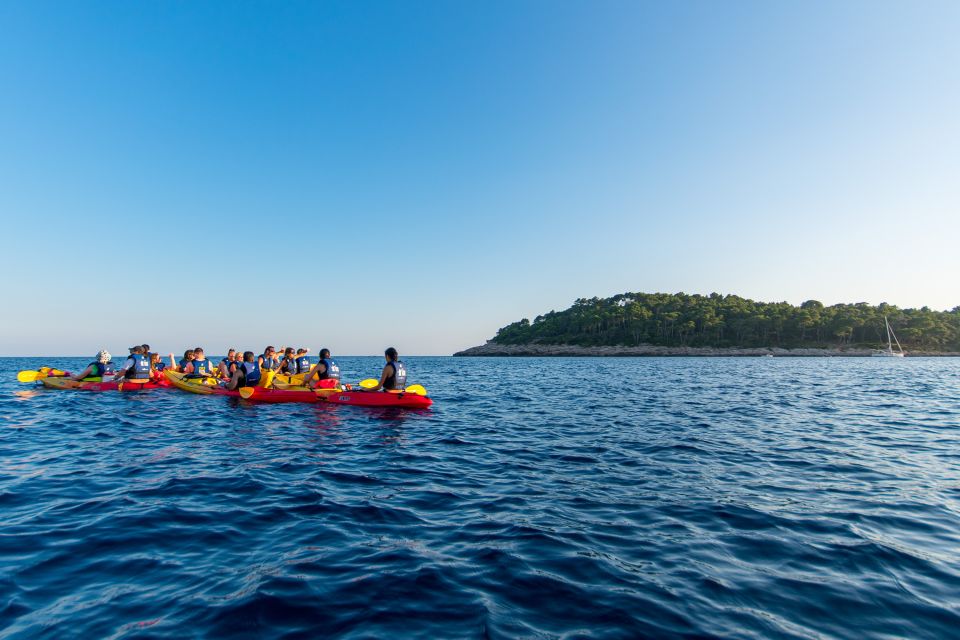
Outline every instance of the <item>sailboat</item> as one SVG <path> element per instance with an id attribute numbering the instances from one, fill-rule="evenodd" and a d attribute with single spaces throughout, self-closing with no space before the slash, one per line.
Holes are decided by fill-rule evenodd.
<path id="1" fill-rule="evenodd" d="M 892 329 L 886 316 L 884 317 L 888 339 L 888 348 L 885 350 L 876 350 L 871 356 L 884 357 L 904 357 L 904 353 L 901 346 Z M 894 342 L 895 342 L 898 348 L 898 351 L 894 351 L 892 347 Z"/>

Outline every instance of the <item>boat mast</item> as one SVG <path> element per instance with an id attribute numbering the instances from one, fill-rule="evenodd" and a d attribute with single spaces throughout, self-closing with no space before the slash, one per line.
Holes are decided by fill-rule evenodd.
<path id="1" fill-rule="evenodd" d="M 902 347 L 899 342 L 899 341 L 896 336 L 892 329 L 892 328 L 889 327 L 889 322 L 888 325 L 888 330 L 892 336 L 898 347 L 898 350 L 901 354 L 903 351 Z M 891 345 L 891 349 L 892 351 L 892 347 Z"/>
<path id="2" fill-rule="evenodd" d="M 886 315 L 885 320 L 886 330 L 888 338 L 888 352 L 892 353 L 891 329 Z M 899 347 L 899 342 L 898 345 Z"/>

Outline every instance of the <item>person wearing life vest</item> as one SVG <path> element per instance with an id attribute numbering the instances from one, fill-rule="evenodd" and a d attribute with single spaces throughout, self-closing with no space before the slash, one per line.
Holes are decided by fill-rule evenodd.
<path id="1" fill-rule="evenodd" d="M 295 350 L 291 347 L 288 347 L 284 350 L 284 354 L 279 366 L 279 373 L 289 375 L 293 375 L 297 374 Z"/>
<path id="2" fill-rule="evenodd" d="M 213 376 L 213 367 L 211 362 L 205 358 L 204 351 L 202 348 L 198 347 L 193 350 L 194 358 L 183 368 L 187 378 L 201 378 Z"/>
<path id="3" fill-rule="evenodd" d="M 184 373 L 185 371 L 186 365 L 194 359 L 194 352 L 191 348 L 184 352 L 183 357 L 179 362 L 174 362 L 174 354 L 170 354 L 171 369 L 172 368 L 179 373 Z"/>
<path id="4" fill-rule="evenodd" d="M 125 382 L 146 383 L 151 381 L 151 367 L 150 362 L 144 353 L 142 344 L 129 348 L 130 354 L 120 371 L 113 377 L 117 379 L 123 378 Z"/>
<path id="5" fill-rule="evenodd" d="M 246 351 L 243 355 L 243 361 L 235 369 L 229 381 L 226 385 L 227 390 L 235 390 L 245 386 L 257 386 L 262 378 L 260 363 L 254 353 L 250 351 Z"/>
<path id="6" fill-rule="evenodd" d="M 322 348 L 319 353 L 319 361 L 307 373 L 304 378 L 303 384 L 309 387 L 314 376 L 318 377 L 318 382 L 316 386 L 331 387 L 336 387 L 340 381 L 340 369 L 336 362 L 331 359 L 330 349 Z"/>
<path id="7" fill-rule="evenodd" d="M 279 360 L 276 356 L 276 352 L 273 346 L 267 346 L 262 355 L 258 356 L 257 362 L 261 369 L 275 371 L 280 367 Z"/>
<path id="8" fill-rule="evenodd" d="M 226 358 L 221 360 L 218 366 L 219 377 L 225 380 L 230 380 L 238 365 L 238 352 L 234 349 L 229 349 Z"/>
<path id="9" fill-rule="evenodd" d="M 71 377 L 72 380 L 84 382 L 101 382 L 107 375 L 107 366 L 111 359 L 111 355 L 105 350 L 101 350 L 95 357 L 94 361 L 89 364 L 80 374 Z"/>
<path id="10" fill-rule="evenodd" d="M 295 361 L 297 374 L 304 374 L 310 371 L 311 367 L 310 359 L 307 355 L 310 350 L 307 348 L 298 348 Z"/>
<path id="11" fill-rule="evenodd" d="M 367 390 L 372 391 L 384 390 L 382 391 L 402 391 L 406 385 L 407 372 L 404 363 L 400 361 L 398 353 L 395 348 L 391 347 L 385 350 L 385 354 L 386 363 L 381 374 L 380 380 L 377 386 Z"/>
<path id="12" fill-rule="evenodd" d="M 150 355 L 151 373 L 154 378 L 159 379 L 163 377 L 163 372 L 165 368 L 165 365 L 159 353 L 153 353 Z"/>

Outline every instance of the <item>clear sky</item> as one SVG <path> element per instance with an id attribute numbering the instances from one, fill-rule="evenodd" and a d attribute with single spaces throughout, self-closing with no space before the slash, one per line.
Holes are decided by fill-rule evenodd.
<path id="1" fill-rule="evenodd" d="M 338 354 L 373 354 L 392 344 L 407 354 L 443 354 L 481 343 L 510 321 L 568 307 L 574 299 L 630 291 L 736 294 L 763 300 L 888 303 L 946 309 L 960 302 L 960 3 L 946 2 L 316 2 L 6 2 L 0 4 L 0 206 L 3 232 L 0 349 L 2 355 L 86 354 L 146 341 L 159 350 L 262 348 L 267 342 L 329 347 Z"/>

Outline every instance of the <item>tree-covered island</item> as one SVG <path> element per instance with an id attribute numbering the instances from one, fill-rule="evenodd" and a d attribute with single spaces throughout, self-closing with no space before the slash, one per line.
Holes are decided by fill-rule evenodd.
<path id="1" fill-rule="evenodd" d="M 685 355 L 761 354 L 765 350 L 798 355 L 838 354 L 868 355 L 872 349 L 885 348 L 887 339 L 884 320 L 885 316 L 906 352 L 918 354 L 960 354 L 960 305 L 949 311 L 935 311 L 928 308 L 902 309 L 885 303 L 875 306 L 866 303 L 826 305 L 811 299 L 797 306 L 784 302 L 759 302 L 733 295 L 709 294 L 624 293 L 607 298 L 580 298 L 568 309 L 521 320 L 501 328 L 488 344 L 463 351 L 456 355 Z"/>

